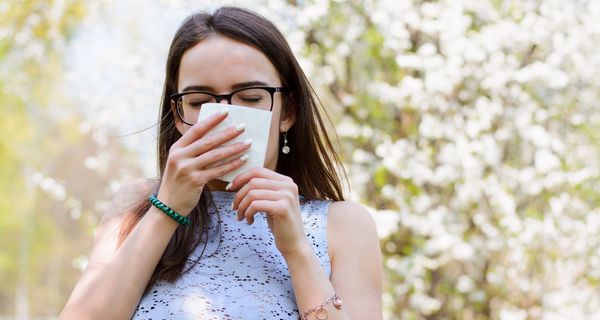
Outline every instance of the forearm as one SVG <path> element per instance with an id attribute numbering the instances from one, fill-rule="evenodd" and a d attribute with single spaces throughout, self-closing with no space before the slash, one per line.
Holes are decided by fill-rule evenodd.
<path id="1" fill-rule="evenodd" d="M 69 318 L 74 315 L 78 318 L 85 318 L 122 319 L 131 317 L 156 266 L 177 226 L 176 222 L 154 207 L 151 207 L 117 250 L 114 257 L 86 283 L 76 288 L 65 308 L 62 317 Z"/>
<path id="2" fill-rule="evenodd" d="M 285 257 L 291 277 L 293 287 L 300 314 L 321 304 L 334 295 L 335 291 L 333 287 L 310 245 L 307 245 L 302 251 L 291 256 Z M 336 309 L 330 301 L 325 307 L 328 312 L 328 320 L 346 319 L 350 319 L 344 308 L 340 309 Z M 309 316 L 309 319 L 315 319 L 314 313 Z"/>

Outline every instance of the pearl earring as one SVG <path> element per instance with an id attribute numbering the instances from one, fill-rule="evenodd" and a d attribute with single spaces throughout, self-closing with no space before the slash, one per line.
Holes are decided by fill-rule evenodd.
<path id="1" fill-rule="evenodd" d="M 287 144 L 288 140 L 287 139 L 287 130 L 284 135 L 284 145 L 281 150 L 283 154 L 289 154 L 290 150 L 290 148 Z"/>

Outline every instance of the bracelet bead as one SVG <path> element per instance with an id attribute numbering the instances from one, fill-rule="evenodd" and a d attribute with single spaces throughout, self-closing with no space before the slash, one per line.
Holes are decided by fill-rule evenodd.
<path id="1" fill-rule="evenodd" d="M 328 303 L 332 302 L 336 309 L 341 309 L 343 304 L 341 299 L 336 293 L 331 297 L 321 304 L 305 312 L 300 316 L 300 320 L 309 320 L 308 316 L 313 313 L 315 314 L 315 319 L 324 320 L 328 319 L 328 312 L 325 307 Z"/>
<path id="2" fill-rule="evenodd" d="M 151 203 L 153 205 L 157 208 L 162 211 L 167 215 L 180 224 L 184 226 L 187 226 L 191 224 L 191 220 L 187 217 L 185 217 L 181 215 L 166 205 L 156 198 L 156 195 L 150 195 L 148 199 Z"/>

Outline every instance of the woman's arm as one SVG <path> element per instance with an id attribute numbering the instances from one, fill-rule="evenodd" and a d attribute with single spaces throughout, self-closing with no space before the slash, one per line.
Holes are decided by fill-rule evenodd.
<path id="1" fill-rule="evenodd" d="M 120 247 L 116 248 L 117 237 L 123 215 L 108 220 L 101 229 L 89 264 L 67 303 L 60 318 L 65 319 L 123 319 L 131 317 L 155 268 L 179 224 L 155 207 L 151 207 L 123 242 Z M 204 187 L 207 183 L 242 166 L 246 158 L 240 157 L 223 163 L 224 160 L 247 151 L 251 144 L 240 142 L 223 147 L 216 147 L 242 134 L 243 127 L 233 126 L 211 135 L 205 135 L 227 117 L 227 108 L 222 111 L 197 123 L 184 133 L 181 138 L 170 147 L 169 154 L 157 198 L 177 212 L 186 216 L 196 207 Z"/>
<path id="2" fill-rule="evenodd" d="M 60 319 L 120 319 L 131 318 L 153 271 L 173 234 L 178 224 L 155 207 L 151 207 L 117 250 L 117 244 L 120 225 L 127 213 L 112 214 L 108 212 L 104 215 L 109 218 L 104 220 L 97 232 L 94 247 L 87 266 L 62 312 Z M 135 192 L 124 191 L 133 187 L 129 186 L 121 189 L 118 193 L 133 194 L 146 193 L 139 190 Z M 112 209 L 122 207 L 122 203 L 117 203 Z"/>
<path id="3" fill-rule="evenodd" d="M 337 310 L 331 302 L 326 307 L 328 311 L 328 319 L 382 319 L 381 297 L 382 293 L 382 261 L 378 239 L 374 222 L 372 218 L 364 207 L 353 202 L 343 201 L 332 203 L 329 209 L 328 218 L 328 244 L 331 260 L 331 280 L 327 278 L 312 248 L 306 247 L 304 251 L 286 258 L 292 279 L 293 285 L 299 308 L 301 312 L 319 305 L 335 293 L 339 295 L 343 301 L 343 309 Z M 314 314 L 308 318 L 314 319 Z"/>
<path id="4" fill-rule="evenodd" d="M 382 319 L 382 307 L 381 303 L 383 282 L 383 265 L 380 246 L 375 223 L 368 211 L 361 205 L 350 201 L 334 202 L 330 207 L 328 219 L 328 239 L 332 271 L 331 282 L 344 301 L 348 313 L 352 319 Z"/>
<path id="5" fill-rule="evenodd" d="M 337 310 L 330 302 L 327 306 L 328 319 L 381 319 L 382 263 L 378 239 L 374 222 L 365 208 L 355 203 L 345 201 L 331 203 L 328 214 L 328 238 L 332 269 L 331 282 L 321 266 L 305 233 L 299 205 L 298 187 L 291 178 L 285 176 L 264 168 L 255 168 L 237 176 L 226 189 L 237 191 L 232 208 L 238 211 L 238 220 L 245 218 L 251 225 L 257 212 L 266 212 L 269 226 L 274 236 L 276 246 L 286 261 L 291 277 L 297 304 L 301 314 L 319 305 L 337 293 L 342 298 L 345 307 Z M 313 313 L 308 319 L 316 319 Z"/>

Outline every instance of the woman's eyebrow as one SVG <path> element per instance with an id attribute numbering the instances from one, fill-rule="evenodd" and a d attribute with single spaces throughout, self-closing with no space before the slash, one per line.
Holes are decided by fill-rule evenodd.
<path id="1" fill-rule="evenodd" d="M 257 86 L 267 86 L 268 84 L 264 82 L 260 81 L 251 81 L 247 82 L 244 82 L 236 84 L 232 86 L 232 90 L 235 90 L 248 87 Z"/>
<path id="2" fill-rule="evenodd" d="M 239 89 L 256 86 L 267 86 L 268 84 L 262 81 L 247 81 L 249 82 L 244 82 L 235 84 L 231 87 L 234 91 L 238 89 Z M 185 87 L 182 91 L 182 92 L 191 91 L 200 91 L 215 92 L 214 88 L 210 87 L 211 86 L 195 85 Z"/>
<path id="3" fill-rule="evenodd" d="M 188 86 L 183 89 L 182 92 L 191 91 L 203 91 L 214 92 L 214 90 L 213 88 L 208 86 L 192 85 L 193 86 Z"/>

